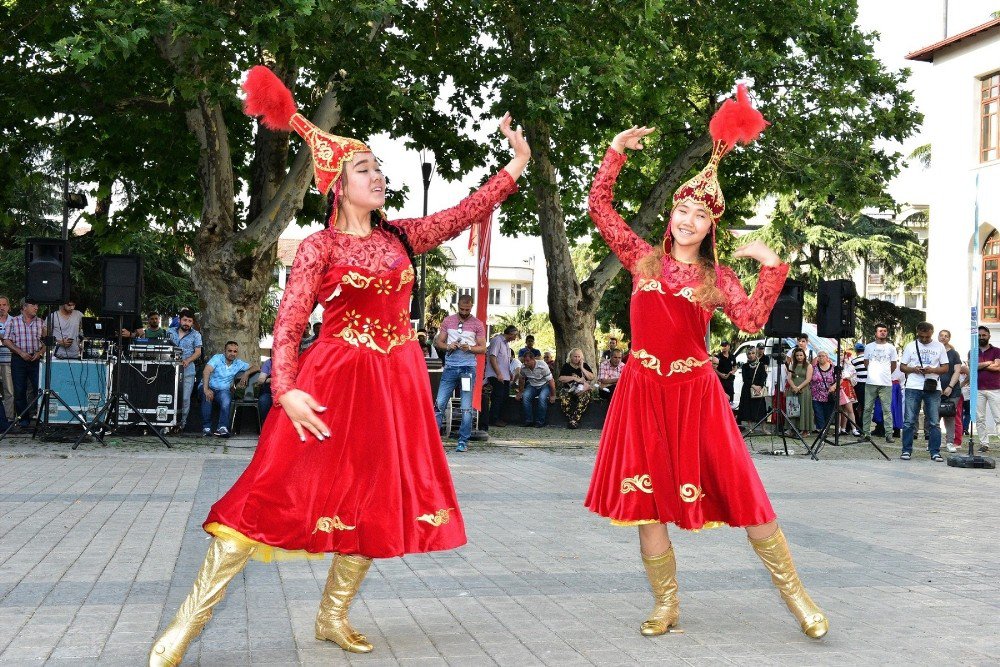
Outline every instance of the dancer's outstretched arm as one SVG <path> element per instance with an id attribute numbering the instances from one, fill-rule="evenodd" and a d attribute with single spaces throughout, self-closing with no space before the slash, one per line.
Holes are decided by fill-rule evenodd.
<path id="1" fill-rule="evenodd" d="M 726 298 L 723 310 L 733 323 L 742 330 L 752 334 L 759 331 L 765 324 L 783 286 L 789 269 L 788 265 L 782 262 L 775 252 L 760 241 L 754 241 L 736 250 L 733 256 L 755 259 L 762 264 L 757 284 L 752 296 L 748 296 L 732 268 L 720 265 L 720 288 Z"/>
<path id="2" fill-rule="evenodd" d="M 613 207 L 613 187 L 626 159 L 625 149 L 642 150 L 642 138 L 652 132 L 654 128 L 634 127 L 617 134 L 607 152 L 593 182 L 589 197 L 589 213 L 602 236 L 627 270 L 632 272 L 637 262 L 648 254 L 652 249 L 650 245 L 635 233 Z"/>
<path id="3" fill-rule="evenodd" d="M 523 129 L 513 130 L 509 112 L 502 118 L 499 129 L 507 139 L 515 155 L 504 168 L 473 193 L 464 199 L 456 206 L 426 217 L 398 220 L 393 222 L 405 231 L 412 248 L 418 254 L 425 252 L 456 236 L 499 205 L 511 194 L 517 190 L 516 181 L 522 173 L 530 157 L 530 148 L 523 135 Z"/>

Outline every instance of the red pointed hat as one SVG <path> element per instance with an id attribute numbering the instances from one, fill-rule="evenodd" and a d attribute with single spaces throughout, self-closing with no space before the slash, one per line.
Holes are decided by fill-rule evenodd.
<path id="1" fill-rule="evenodd" d="M 707 165 L 695 176 L 680 187 L 673 195 L 674 207 L 685 201 L 701 203 L 710 211 L 713 221 L 713 229 L 725 211 L 725 201 L 717 176 L 718 165 L 722 157 L 738 143 L 748 144 L 758 138 L 763 131 L 769 124 L 758 110 L 751 105 L 745 83 L 737 86 L 736 99 L 726 99 L 710 121 L 709 130 L 713 140 L 713 152 Z"/>
<path id="2" fill-rule="evenodd" d="M 321 130 L 298 112 L 291 93 L 279 78 L 266 66 L 254 66 L 242 86 L 247 95 L 244 105 L 244 112 L 251 116 L 262 116 L 262 123 L 270 129 L 282 131 L 295 131 L 305 140 L 312 154 L 315 184 L 321 194 L 327 195 L 334 183 L 338 182 L 345 162 L 350 161 L 356 153 L 372 151 L 364 143 L 355 139 L 334 135 Z"/>

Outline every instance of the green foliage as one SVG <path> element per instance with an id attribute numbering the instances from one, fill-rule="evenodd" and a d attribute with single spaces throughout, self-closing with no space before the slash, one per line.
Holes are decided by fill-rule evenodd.
<path id="1" fill-rule="evenodd" d="M 555 349 L 555 337 L 551 321 L 546 313 L 534 313 L 532 306 L 519 308 L 515 313 L 497 316 L 494 325 L 494 331 L 501 331 L 508 326 L 512 325 L 517 327 L 521 334 L 521 338 L 513 347 L 523 347 L 524 339 L 527 335 L 533 335 L 535 339 L 534 347 L 541 350 Z"/>

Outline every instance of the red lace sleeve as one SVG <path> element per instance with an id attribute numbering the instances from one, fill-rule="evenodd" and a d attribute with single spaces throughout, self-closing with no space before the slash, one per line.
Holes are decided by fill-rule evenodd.
<path id="1" fill-rule="evenodd" d="M 297 250 L 288 281 L 280 303 L 274 327 L 274 337 L 272 349 L 272 394 L 275 404 L 279 404 L 281 396 L 295 386 L 298 369 L 298 353 L 303 331 L 316 304 L 318 290 L 331 258 L 333 244 L 329 233 L 323 231 L 311 235 L 302 242 Z"/>
<path id="2" fill-rule="evenodd" d="M 730 267 L 720 266 L 721 280 L 721 289 L 725 296 L 724 312 L 737 327 L 748 333 L 754 333 L 760 330 L 766 322 L 784 284 L 789 268 L 788 264 L 781 264 L 775 267 L 763 266 L 760 271 L 757 284 L 752 296 L 748 296 L 734 271 Z"/>
<path id="3" fill-rule="evenodd" d="M 415 254 L 419 254 L 427 251 L 456 236 L 483 216 L 496 208 L 510 195 L 517 191 L 517 185 L 509 173 L 503 169 L 474 192 L 464 199 L 456 206 L 422 218 L 396 220 L 392 223 L 404 229 Z"/>
<path id="4" fill-rule="evenodd" d="M 593 182 L 589 197 L 589 213 L 602 236 L 627 270 L 632 272 L 637 262 L 651 251 L 651 246 L 634 232 L 612 206 L 613 188 L 620 171 L 627 159 L 625 155 L 609 147 Z"/>

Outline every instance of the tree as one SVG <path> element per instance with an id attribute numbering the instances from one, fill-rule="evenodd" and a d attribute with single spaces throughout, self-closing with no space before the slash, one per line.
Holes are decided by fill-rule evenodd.
<path id="1" fill-rule="evenodd" d="M 586 216 L 586 194 L 592 173 L 614 133 L 633 124 L 656 125 L 659 137 L 624 170 L 616 192 L 620 210 L 638 234 L 658 243 L 673 190 L 703 164 L 710 146 L 706 126 L 721 96 L 730 93 L 737 78 L 752 78 L 758 103 L 773 124 L 760 144 L 727 157 L 723 177 L 729 208 L 724 224 L 747 215 L 757 198 L 766 193 L 796 194 L 816 199 L 835 198 L 839 207 L 851 213 L 884 198 L 885 183 L 898 170 L 899 156 L 879 149 L 876 139 L 899 139 L 910 133 L 920 119 L 912 107 L 912 95 L 901 87 L 906 73 L 887 73 L 871 51 L 874 37 L 856 28 L 857 3 L 847 0 L 799 0 L 783 3 L 780 13 L 770 4 L 722 0 L 710 3 L 669 0 L 641 3 L 551 2 L 540 12 L 536 3 L 516 0 L 498 4 L 431 1 L 437 58 L 427 64 L 454 77 L 457 97 L 470 107 L 486 105 L 496 113 L 509 109 L 524 125 L 534 153 L 524 199 L 513 202 L 502 228 L 506 234 L 537 232 L 542 236 L 547 264 L 550 312 L 560 353 L 580 346 L 594 362 L 596 316 L 603 297 L 622 267 L 595 239 L 600 261 L 583 280 L 575 276 L 571 247 L 592 230 Z M 480 37 L 468 43 L 460 37 L 467 31 Z"/>

